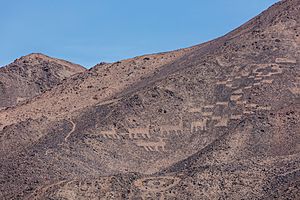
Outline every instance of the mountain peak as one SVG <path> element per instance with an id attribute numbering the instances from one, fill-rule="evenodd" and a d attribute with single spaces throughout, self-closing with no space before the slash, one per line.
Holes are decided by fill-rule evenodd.
<path id="1" fill-rule="evenodd" d="M 51 57 L 41 53 L 32 53 L 25 56 L 23 56 L 15 60 L 14 63 L 22 64 L 23 63 L 27 64 L 29 63 L 32 65 L 36 65 L 48 63 L 56 63 L 60 65 L 62 65 L 69 68 L 69 70 L 80 71 L 84 71 L 85 69 L 83 66 L 76 64 L 60 59 Z"/>
<path id="2" fill-rule="evenodd" d="M 14 62 L 22 62 L 27 63 L 25 62 L 39 61 L 43 60 L 46 61 L 53 60 L 57 60 L 54 58 L 52 58 L 44 54 L 40 53 L 31 53 L 29 54 L 16 59 Z"/>
<path id="3" fill-rule="evenodd" d="M 0 69 L 0 109 L 9 106 L 13 106 L 20 102 L 31 98 L 55 86 L 60 83 L 66 78 L 78 73 L 84 72 L 86 69 L 79 65 L 63 60 L 55 58 L 50 57 L 46 55 L 39 53 L 34 53 L 21 57 L 17 59 L 12 63 Z"/>

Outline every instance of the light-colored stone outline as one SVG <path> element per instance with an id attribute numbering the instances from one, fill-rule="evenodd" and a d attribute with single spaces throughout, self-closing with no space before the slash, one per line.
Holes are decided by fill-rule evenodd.
<path id="1" fill-rule="evenodd" d="M 143 138 L 149 138 L 147 139 L 151 138 L 150 131 L 150 124 L 149 124 L 145 127 L 140 127 L 132 128 L 128 128 L 128 133 L 122 133 L 122 135 L 128 135 L 130 139 L 138 139 L 140 135 Z"/>
<path id="2" fill-rule="evenodd" d="M 107 139 L 119 139 L 117 140 L 121 139 L 116 130 L 115 127 L 113 127 L 109 130 L 103 131 L 105 130 L 98 132 L 100 133 L 92 134 L 93 135 L 100 135 Z"/>
<path id="3" fill-rule="evenodd" d="M 205 131 L 207 127 L 207 125 L 208 119 L 206 118 L 204 118 L 201 120 L 191 122 L 191 132 L 196 132 L 200 130 L 201 131 Z"/>
<path id="4" fill-rule="evenodd" d="M 160 132 L 161 134 L 166 135 L 171 134 L 173 133 L 178 134 L 182 133 L 184 128 L 183 125 L 183 120 L 181 115 L 180 120 L 178 125 L 161 125 L 159 126 Z"/>
<path id="5" fill-rule="evenodd" d="M 297 60 L 292 58 L 276 58 L 275 61 L 275 63 L 282 64 L 296 64 L 297 62 Z"/>
<path id="6" fill-rule="evenodd" d="M 71 130 L 64 139 L 64 140 L 66 143 L 68 139 L 75 130 L 76 129 L 76 125 L 70 118 L 69 120 L 72 125 L 72 129 Z"/>
<path id="7" fill-rule="evenodd" d="M 155 152 L 165 151 L 166 142 L 163 140 L 166 138 L 162 138 L 158 137 L 159 141 L 157 142 L 145 141 L 143 140 L 135 141 L 135 143 L 137 146 L 142 147 L 147 151 L 157 151 Z"/>

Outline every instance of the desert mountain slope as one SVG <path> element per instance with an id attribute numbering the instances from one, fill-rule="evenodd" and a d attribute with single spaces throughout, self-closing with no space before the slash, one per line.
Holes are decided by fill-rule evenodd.
<path id="1" fill-rule="evenodd" d="M 30 54 L 20 58 L 16 60 L 12 63 L 4 67 L 0 68 L 0 110 L 4 108 L 13 106 L 20 102 L 30 99 L 40 94 L 62 82 L 62 80 L 75 74 L 85 71 L 83 67 L 66 61 L 49 57 L 42 54 Z"/>
<path id="2" fill-rule="evenodd" d="M 187 53 L 197 47 L 192 47 L 187 49 L 183 49 L 171 52 L 142 56 L 110 64 L 100 64 L 85 72 L 71 77 L 55 88 L 40 95 L 27 102 L 16 107 L 0 111 L 0 130 L 7 131 L 16 126 L 34 121 L 39 128 L 35 127 L 27 128 L 31 130 L 29 135 L 26 134 L 4 135 L 9 138 L 2 137 L 3 145 L 7 151 L 2 153 L 6 154 L 14 150 L 22 149 L 23 145 L 34 142 L 44 135 L 40 129 L 47 129 L 48 125 L 58 120 L 67 119 L 72 117 L 73 113 L 92 106 L 105 104 L 118 101 L 118 99 L 111 99 L 124 89 L 137 82 L 153 74 L 157 73 L 164 65 L 174 61 Z M 15 142 L 20 145 L 17 147 L 13 145 Z M 39 129 L 38 132 L 31 131 L 34 129 Z"/>
<path id="3" fill-rule="evenodd" d="M 116 63 L 97 66 L 91 70 L 71 78 L 61 85 L 23 105 L 0 112 L 0 122 L 3 128 L 0 133 L 2 146 L 0 169 L 0 195 L 7 199 L 184 199 L 297 199 L 300 195 L 300 95 L 300 0 L 286 0 L 278 3 L 244 25 L 221 38 L 191 48 L 163 54 L 169 60 L 151 65 L 143 63 L 153 60 L 165 60 L 159 55 L 143 56 Z"/>
<path id="4" fill-rule="evenodd" d="M 146 77 L 151 74 L 155 73 L 164 65 L 175 60 L 195 48 L 196 47 L 158 54 L 142 56 L 110 64 L 100 64 L 86 72 L 70 78 L 64 84 L 59 86 L 54 90 L 49 91 L 26 103 L 16 108 L 9 109 L 0 113 L 0 130 L 5 126 L 32 118 L 36 119 L 45 116 L 51 119 L 63 118 L 76 110 L 97 104 L 112 97 L 115 93 L 119 93 L 130 85 Z"/>

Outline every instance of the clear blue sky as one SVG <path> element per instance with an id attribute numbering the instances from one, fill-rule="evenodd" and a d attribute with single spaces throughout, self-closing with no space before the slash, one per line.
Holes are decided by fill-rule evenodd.
<path id="1" fill-rule="evenodd" d="M 161 52 L 195 45 L 222 35 L 244 23 L 277 1 L 273 0 L 148 0 L 0 0 L 0 66 L 10 63 L 16 58 L 34 52 L 38 52 L 64 59 L 90 67 L 102 61 L 110 62 L 149 53 Z"/>

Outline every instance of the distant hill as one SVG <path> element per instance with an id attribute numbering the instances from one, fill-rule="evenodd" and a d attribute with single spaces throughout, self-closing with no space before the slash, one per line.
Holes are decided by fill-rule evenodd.
<path id="1" fill-rule="evenodd" d="M 62 80 L 75 74 L 85 71 L 85 68 L 79 65 L 75 64 L 62 60 L 49 57 L 42 54 L 31 54 L 20 58 L 16 60 L 12 63 L 4 67 L 0 68 L 0 109 L 14 106 L 18 103 L 22 102 L 40 94 L 62 82 Z"/>

